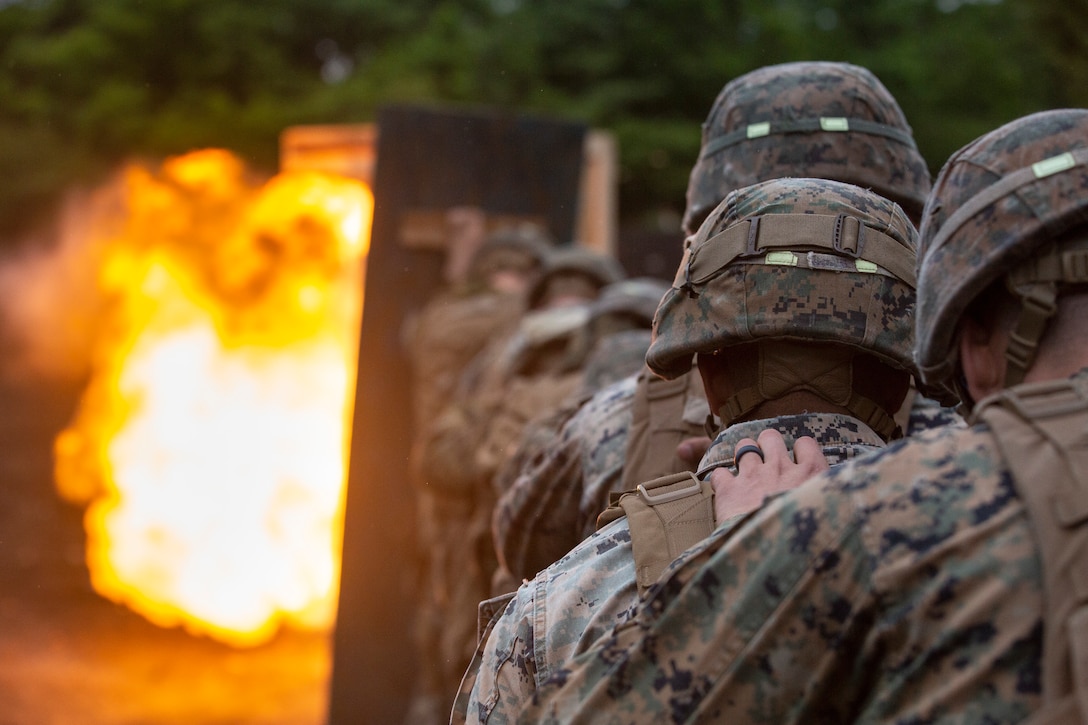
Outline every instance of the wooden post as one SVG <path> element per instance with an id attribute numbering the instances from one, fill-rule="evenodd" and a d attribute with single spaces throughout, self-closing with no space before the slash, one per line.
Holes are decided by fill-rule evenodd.
<path id="1" fill-rule="evenodd" d="M 618 150 L 614 136 L 606 131 L 592 130 L 585 137 L 584 161 L 580 187 L 578 220 L 575 240 L 580 244 L 599 253 L 617 257 L 618 182 Z"/>

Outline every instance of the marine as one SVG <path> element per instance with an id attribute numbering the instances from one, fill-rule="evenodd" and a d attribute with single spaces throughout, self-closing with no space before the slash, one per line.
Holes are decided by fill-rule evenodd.
<path id="1" fill-rule="evenodd" d="M 1082 325 L 1088 302 L 1088 110 L 1060 109 L 1025 116 L 982 136 L 953 154 L 938 174 L 920 232 L 915 354 L 925 390 L 949 402 L 956 397 L 969 412 L 969 427 L 930 431 L 819 475 L 770 500 L 753 515 L 718 528 L 710 541 L 680 557 L 626 622 L 605 633 L 547 680 L 520 718 L 542 722 L 736 721 L 753 723 L 830 722 L 936 723 L 1084 722 L 1088 717 L 1088 680 L 1081 666 L 1087 645 L 1085 574 L 1088 563 L 1088 517 L 1083 514 L 1088 473 L 1088 338 Z M 737 475 L 722 473 L 715 489 L 758 486 L 763 465 L 789 477 L 789 459 L 768 452 Z"/>
<path id="2" fill-rule="evenodd" d="M 870 452 L 903 434 L 893 417 L 909 391 L 913 369 L 911 324 L 916 230 L 899 205 L 861 187 L 822 179 L 776 179 L 734 191 L 713 211 L 693 238 L 671 288 L 658 305 L 647 362 L 657 374 L 673 379 L 689 371 L 696 356 L 708 403 L 719 414 L 723 427 L 703 458 L 696 476 L 686 474 L 645 483 L 633 497 L 644 499 L 667 524 L 685 531 L 714 531 L 715 515 L 708 492 L 710 473 L 720 468 L 735 468 L 738 443 L 771 425 L 790 441 L 806 439 L 837 463 Z M 487 635 L 467 673 L 454 712 L 454 722 L 508 722 L 533 698 L 536 686 L 563 671 L 568 660 L 627 616 L 656 578 L 654 546 L 645 558 L 627 514 L 612 521 L 521 587 Z M 701 534 L 670 553 L 669 560 L 700 539 Z"/>
<path id="3" fill-rule="evenodd" d="M 531 225 L 503 227 L 486 234 L 482 210 L 458 207 L 450 211 L 449 254 L 446 270 L 447 287 L 436 294 L 404 330 L 405 344 L 412 367 L 413 419 L 418 434 L 413 443 L 410 466 L 417 507 L 416 536 L 420 559 L 418 608 L 413 637 L 422 665 L 415 685 L 408 721 L 418 723 L 444 721 L 460 664 L 446 625 L 455 575 L 449 564 L 450 541 L 460 534 L 466 506 L 463 497 L 426 484 L 420 468 L 424 442 L 423 432 L 440 414 L 457 389 L 464 369 L 494 338 L 509 334 L 525 311 L 527 294 L 539 279 L 553 242 L 541 229 Z"/>
<path id="4" fill-rule="evenodd" d="M 869 188 L 898 203 L 913 221 L 917 221 L 931 186 L 928 168 L 912 139 L 910 126 L 890 91 L 868 70 L 855 65 L 832 62 L 796 62 L 763 67 L 729 81 L 719 93 L 703 126 L 701 153 L 690 175 L 683 226 L 687 236 L 694 234 L 702 220 L 731 191 L 758 182 L 783 176 L 828 178 Z M 707 443 L 708 408 L 700 377 L 694 374 L 667 381 L 646 369 L 638 376 L 623 380 L 604 390 L 573 413 L 560 430 L 554 445 L 523 468 L 497 503 L 493 523 L 496 551 L 504 583 L 532 577 L 593 532 L 598 514 L 608 505 L 609 495 L 662 475 L 695 469 Z M 912 391 L 897 420 L 908 434 L 958 419 L 954 411 Z"/>
<path id="5" fill-rule="evenodd" d="M 442 507 L 429 520 L 440 522 L 428 537 L 430 574 L 427 603 L 430 650 L 424 649 L 420 660 L 441 673 L 438 686 L 440 710 L 447 713 L 462 674 L 477 644 L 477 603 L 489 596 L 494 560 L 490 521 L 495 498 L 491 478 L 515 443 L 530 411 L 545 412 L 544 405 L 557 405 L 578 390 L 583 373 L 569 364 L 568 347 L 590 318 L 590 304 L 609 285 L 621 280 L 625 274 L 614 259 L 581 248 L 551 249 L 524 295 L 523 314 L 501 334 L 493 336 L 465 367 L 437 415 L 421 422 L 414 463 L 422 500 Z"/>

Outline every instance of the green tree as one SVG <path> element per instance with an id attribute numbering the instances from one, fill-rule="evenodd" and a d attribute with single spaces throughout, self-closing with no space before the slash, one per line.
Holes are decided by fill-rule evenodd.
<path id="1" fill-rule="evenodd" d="M 981 133 L 1020 115 L 1052 106 L 1088 105 L 1087 15 L 1076 5 L 1034 0 L 871 0 L 581 0 L 569 3 L 516 0 L 271 0 L 260 3 L 205 0 L 18 0 L 0 5 L 0 171 L 19 181 L 0 189 L 0 232 L 34 222 L 68 183 L 90 180 L 129 155 L 157 157 L 212 145 L 234 149 L 259 168 L 275 169 L 279 133 L 290 124 L 371 121 L 380 106 L 394 101 L 493 106 L 580 120 L 616 132 L 621 150 L 620 214 L 626 223 L 657 219 L 663 209 L 677 215 L 683 206 L 688 172 L 698 152 L 701 123 L 724 82 L 761 65 L 807 59 L 846 60 L 872 69 L 898 98 L 934 171 L 954 149 Z"/>

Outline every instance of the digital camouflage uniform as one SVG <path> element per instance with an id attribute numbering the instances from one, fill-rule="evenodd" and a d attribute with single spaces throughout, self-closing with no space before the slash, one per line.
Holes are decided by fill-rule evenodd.
<path id="1" fill-rule="evenodd" d="M 721 529 L 696 552 L 689 552 L 625 624 L 605 634 L 541 686 L 537 705 L 520 714 L 524 722 L 644 723 L 651 722 L 841 723 L 1020 722 L 1039 702 L 1041 581 L 1027 521 L 991 439 L 979 428 L 923 432 L 909 447 L 897 442 L 880 453 L 837 467 L 830 475 L 778 497 L 731 529 Z"/>
<path id="2" fill-rule="evenodd" d="M 621 279 L 622 271 L 614 260 L 585 250 L 570 248 L 550 251 L 544 261 L 542 272 L 526 294 L 527 311 L 503 334 L 496 333 L 465 368 L 441 413 L 422 423 L 415 458 L 422 509 L 434 526 L 427 533 L 429 573 L 426 626 L 431 635 L 424 641 L 422 661 L 425 667 L 439 670 L 440 711 L 447 714 L 461 676 L 476 647 L 478 603 L 490 595 L 490 582 L 496 564 L 489 523 L 495 498 L 491 478 L 517 440 L 522 426 L 536 414 L 543 414 L 579 390 L 581 373 L 568 357 L 569 346 L 591 318 L 588 302 L 604 287 Z M 548 308 L 555 290 L 569 297 L 569 304 Z"/>
<path id="3" fill-rule="evenodd" d="M 582 375 L 581 393 L 551 414 L 534 420 L 523 430 L 517 451 L 498 472 L 494 479 L 496 493 L 502 502 L 524 470 L 531 469 L 547 458 L 567 423 L 594 394 L 642 368 L 646 350 L 650 343 L 650 329 L 657 304 L 668 288 L 667 283 L 655 279 L 637 278 L 616 283 L 606 288 L 599 299 L 591 305 L 590 323 L 585 326 L 582 340 L 571 348 Z M 531 575 L 570 549 L 575 542 L 571 542 L 529 573 L 519 563 L 516 574 L 506 566 L 502 551 L 497 547 L 499 562 L 492 591 L 498 595 L 516 589 L 522 578 Z M 497 505 L 495 510 L 496 530 L 502 530 L 506 507 Z M 544 552 L 534 545 L 533 551 L 524 553 L 538 561 Z M 593 510 L 587 533 L 591 533 L 598 509 Z"/>
<path id="4" fill-rule="evenodd" d="M 643 372 L 640 376 L 624 378 L 604 388 L 573 410 L 562 411 L 568 417 L 538 456 L 522 461 L 512 484 L 499 497 L 492 523 L 500 565 L 514 577 L 502 579 L 504 584 L 515 583 L 508 589 L 492 587 L 495 595 L 512 590 L 521 580 L 533 577 L 595 531 L 597 516 L 607 507 L 610 494 L 634 487 L 624 483 L 629 430 L 641 376 L 654 374 Z M 912 399 L 902 426 L 906 435 L 948 425 L 963 427 L 964 421 L 954 410 L 920 394 Z M 703 434 L 709 409 L 705 397 L 694 397 L 703 390 L 697 374 L 685 376 L 691 384 L 684 401 L 682 417 L 670 428 L 676 442 Z M 683 470 L 680 465 L 653 468 L 654 461 L 647 461 L 640 481 Z"/>
<path id="5" fill-rule="evenodd" d="M 572 397 L 554 413 L 529 421 L 522 431 L 517 451 L 495 475 L 495 492 L 498 497 L 494 516 L 496 520 L 503 518 L 510 509 L 504 504 L 508 492 L 516 487 L 523 470 L 531 470 L 546 457 L 551 457 L 571 418 L 582 415 L 583 408 L 597 409 L 587 404 L 597 399 L 595 393 L 629 379 L 627 372 L 641 367 L 651 340 L 649 328 L 609 334 L 597 344 L 582 373 L 581 393 Z M 521 578 L 513 579 L 499 554 L 499 568 L 493 593 L 498 594 L 517 589 Z M 586 536 L 593 532 L 595 518 L 599 508 L 593 505 Z M 567 546 L 544 563 L 551 563 L 571 548 Z M 525 554 L 541 557 L 542 551 L 532 551 Z"/>
<path id="6" fill-rule="evenodd" d="M 1027 400 L 1041 389 L 1076 391 L 1082 401 L 1088 398 L 1088 368 L 1066 380 L 1019 382 L 1056 307 L 1047 306 L 1073 285 L 1082 296 L 1088 269 L 1088 110 L 1062 110 L 1034 114 L 1001 127 L 953 154 L 938 177 L 921 232 L 917 350 L 924 385 L 939 396 L 961 387 L 955 331 L 985 290 L 1004 285 L 1019 302 L 1005 378 L 1015 384 L 974 407 L 970 428 L 932 431 L 839 467 L 775 498 L 752 516 L 675 561 L 631 618 L 602 637 L 547 681 L 520 717 L 532 722 L 729 722 L 1016 723 L 1035 716 L 1040 707 L 1061 708 L 1066 718 L 1038 722 L 1084 722 L 1084 681 L 1065 647 L 1076 631 L 1050 619 L 1051 572 L 1040 559 L 1046 526 L 1084 526 L 1083 516 L 1048 505 L 1029 510 L 1025 502 L 1050 481 L 1019 477 L 1024 459 L 1010 460 L 1002 446 L 1017 424 L 992 414 L 996 400 Z M 1083 476 L 1085 454 L 1079 449 L 1034 448 L 1043 456 L 1060 456 Z M 1088 412 L 1066 404 L 1074 431 L 1088 426 Z M 1020 402 L 1011 407 L 1029 417 L 1039 414 Z M 1081 689 L 1080 709 L 1070 696 L 1074 685 Z M 1071 562 L 1046 559 L 1059 570 Z"/>
<path id="7" fill-rule="evenodd" d="M 525 585 L 521 586 L 501 617 L 496 620 L 469 667 L 454 713 L 453 722 L 512 723 L 518 710 L 532 699 L 537 688 L 579 652 L 624 619 L 638 600 L 634 561 L 627 518 L 623 518 L 596 532 Z M 861 422 L 845 415 L 811 414 L 742 423 L 720 432 L 698 468 L 700 478 L 721 465 L 734 470 L 733 452 L 740 438 L 752 437 L 768 426 L 781 431 L 790 447 L 797 436 L 814 436 L 832 464 L 860 455 L 884 444 L 881 438 Z"/>
<path id="8" fill-rule="evenodd" d="M 771 346 L 782 340 L 805 340 L 811 367 L 824 369 L 830 342 L 851 361 L 859 354 L 881 359 L 889 374 L 898 375 L 904 392 L 913 364 L 911 357 L 915 230 L 898 205 L 863 189 L 837 182 L 811 179 L 782 179 L 752 186 L 730 194 L 696 234 L 672 286 L 658 307 L 648 362 L 656 373 L 675 378 L 689 368 L 695 353 L 728 352 L 731 345 L 752 341 Z M 537 684 L 557 670 L 580 647 L 625 618 L 638 602 L 635 571 L 626 518 L 594 535 L 520 589 L 479 649 L 462 685 L 453 719 L 508 721 L 531 696 Z M 771 424 L 788 436 L 812 434 L 836 461 L 882 444 L 895 431 L 889 412 L 875 412 L 855 397 L 841 405 L 886 430 L 882 437 L 870 425 L 850 415 L 799 414 L 754 424 L 731 421 L 704 458 L 703 478 L 716 465 L 730 465 L 736 442 Z M 857 258 L 819 250 L 835 250 L 842 241 L 837 230 L 848 225 L 847 216 L 858 226 Z M 795 237 L 789 232 L 797 222 L 822 224 L 827 239 L 812 231 Z M 805 389 L 824 397 L 824 383 L 814 378 L 780 392 Z M 739 256 L 731 253 L 734 239 L 741 241 Z M 768 371 L 776 359 L 768 352 Z M 849 376 L 853 363 L 839 373 Z M 840 361 L 826 368 L 839 370 Z"/>
<path id="9" fill-rule="evenodd" d="M 532 577 L 595 531 L 597 517 L 608 504 L 609 493 L 623 489 L 622 483 L 629 428 L 632 422 L 632 407 L 641 375 L 624 378 L 601 390 L 570 415 L 548 447 L 521 468 L 512 485 L 504 492 L 496 506 L 493 524 L 498 556 L 504 567 L 518 579 Z M 705 397 L 689 397 L 688 414 L 680 421 L 693 436 L 703 434 L 708 408 Z M 662 470 L 657 476 L 674 471 Z M 645 479 L 656 477 L 652 472 Z"/>
<path id="10" fill-rule="evenodd" d="M 918 220 L 931 184 L 927 165 L 913 142 L 910 126 L 893 96 L 869 70 L 851 64 L 830 62 L 797 62 L 763 67 L 730 81 L 720 92 L 703 127 L 701 153 L 689 177 L 684 229 L 690 236 L 705 217 L 731 190 L 777 177 L 815 177 L 842 181 L 869 188 L 899 204 L 913 220 Z M 655 434 L 676 441 L 702 435 L 708 412 L 697 375 L 677 392 L 684 400 L 670 407 L 681 414 L 664 422 L 647 422 L 645 401 L 661 383 L 645 373 L 633 386 L 629 380 L 568 420 L 555 445 L 522 470 L 497 505 L 494 534 L 499 555 L 515 578 L 530 577 L 587 536 L 610 491 L 618 491 L 659 475 L 684 470 L 685 464 L 673 455 L 664 460 L 642 457 L 627 448 L 628 431 L 652 425 Z M 955 412 L 921 396 L 915 398 L 918 410 L 904 430 L 914 430 L 957 420 Z M 603 462 L 604 468 L 579 469 L 579 461 L 586 465 Z M 582 503 L 577 513 L 563 508 L 576 500 Z"/>
<path id="11" fill-rule="evenodd" d="M 524 275 L 527 284 L 532 284 L 549 251 L 550 240 L 534 230 L 501 230 L 493 233 L 473 256 L 464 280 L 432 298 L 406 330 L 406 348 L 412 364 L 413 420 L 416 432 L 425 430 L 452 398 L 465 367 L 496 337 L 506 335 L 515 327 L 526 306 L 525 293 L 499 291 L 490 286 L 490 275 L 496 272 L 514 271 Z M 450 492 L 423 484 L 420 466 L 424 436 L 418 435 L 413 444 L 411 468 L 417 508 L 417 539 L 421 557 L 418 603 L 414 636 L 419 652 L 425 652 L 413 701 L 411 719 L 423 723 L 445 716 L 451 690 L 452 668 L 444 666 L 452 657 L 446 624 L 452 591 L 448 555 L 456 556 L 449 543 L 466 512 L 466 503 L 458 491 Z"/>

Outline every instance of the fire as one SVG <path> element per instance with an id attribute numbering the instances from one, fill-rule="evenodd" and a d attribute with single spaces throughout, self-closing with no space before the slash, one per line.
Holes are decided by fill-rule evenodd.
<path id="1" fill-rule="evenodd" d="M 338 580 L 343 488 L 362 296 L 362 265 L 367 249 L 373 205 L 369 190 L 359 182 L 311 172 L 283 172 L 264 185 L 249 178 L 241 162 L 225 151 L 208 150 L 171 159 L 154 171 L 133 164 L 125 173 L 126 218 L 121 232 L 104 242 L 98 280 L 105 311 L 93 354 L 92 374 L 73 421 L 55 442 L 57 487 L 65 498 L 86 505 L 87 559 L 94 589 L 162 626 L 179 626 L 241 647 L 265 642 L 283 625 L 314 629 L 328 627 L 334 614 Z"/>

